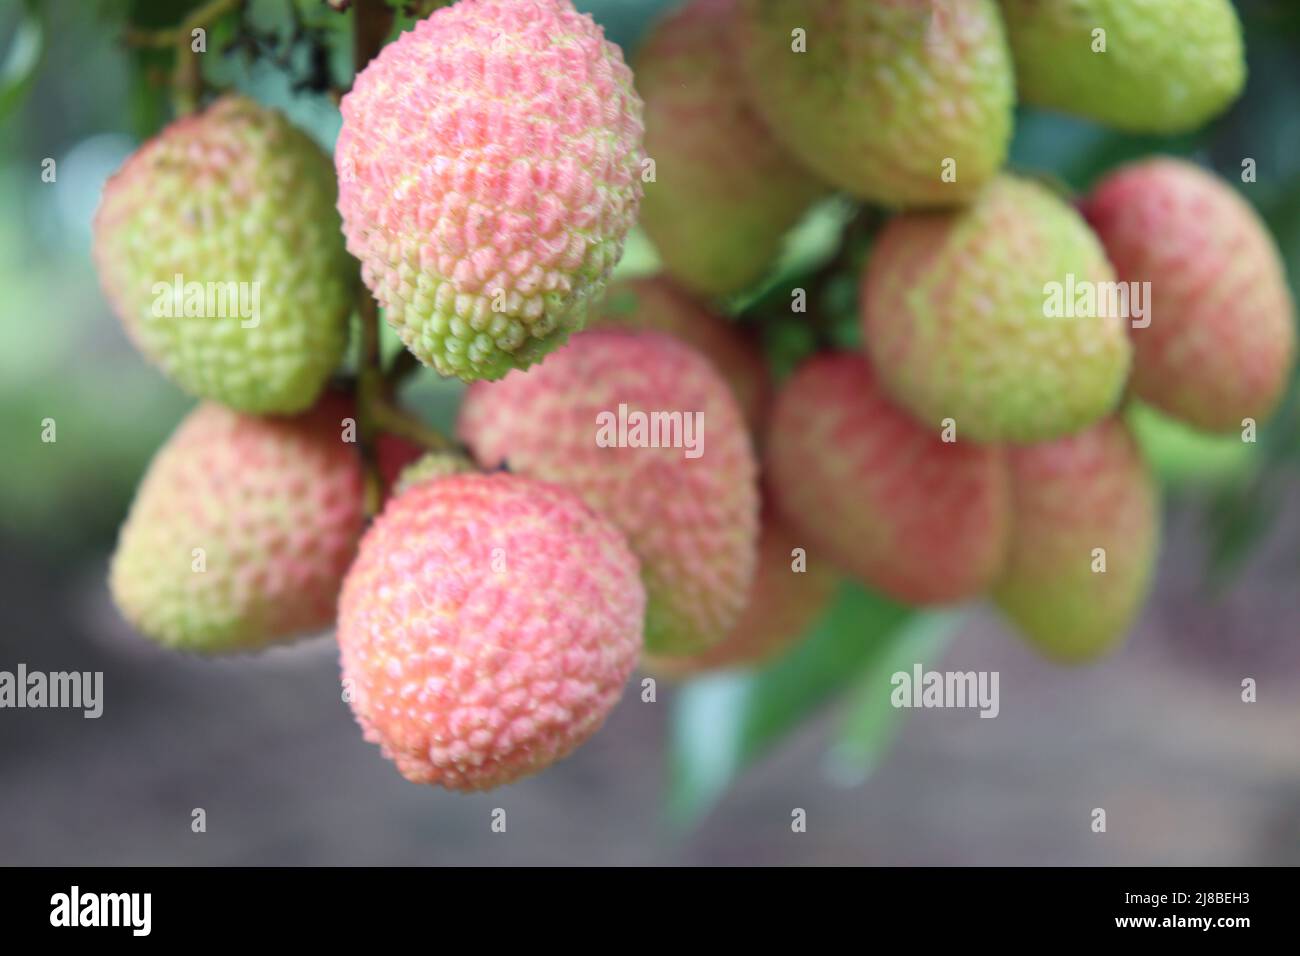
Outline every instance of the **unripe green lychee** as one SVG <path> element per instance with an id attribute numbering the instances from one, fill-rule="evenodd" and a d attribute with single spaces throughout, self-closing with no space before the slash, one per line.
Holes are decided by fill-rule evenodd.
<path id="1" fill-rule="evenodd" d="M 1078 434 L 1042 444 L 1007 449 L 1012 489 L 1012 531 L 1006 566 L 993 591 L 995 601 L 1036 648 L 1050 658 L 1063 662 L 1081 662 L 1097 657 L 1116 646 L 1127 633 L 1147 593 L 1158 547 L 1159 525 L 1157 489 L 1132 436 L 1122 420 L 1111 417 Z"/>
<path id="2" fill-rule="evenodd" d="M 561 759 L 595 733 L 617 701 L 640 652 L 645 596 L 635 559 L 621 535 L 568 490 L 514 475 L 456 475 L 416 484 L 391 500 L 366 535 L 342 589 L 337 629 L 344 685 L 352 708 L 369 742 L 376 743 L 407 779 L 467 792 L 514 782 Z"/>
<path id="3" fill-rule="evenodd" d="M 202 653 L 252 650 L 331 626 L 338 592 L 364 526 L 362 469 L 356 445 L 348 440 L 356 431 L 351 403 L 341 396 L 329 392 L 311 411 L 289 418 L 259 418 L 238 413 L 214 403 L 202 403 L 188 415 L 151 463 L 121 531 L 110 569 L 111 593 L 124 616 L 144 634 L 168 647 Z M 390 477 L 415 451 L 403 443 L 381 445 L 382 469 Z"/>
<path id="4" fill-rule="evenodd" d="M 1008 532 L 1008 482 L 1002 450 L 961 441 L 945 442 L 939 428 L 927 429 L 888 401 L 867 361 L 854 354 L 821 354 L 805 362 L 777 393 L 766 447 L 767 483 L 780 512 L 797 536 L 807 536 L 810 562 L 825 556 L 872 587 L 900 601 L 919 604 L 946 603 L 981 595 L 1000 570 Z"/>
<path id="5" fill-rule="evenodd" d="M 724 640 L 696 655 L 684 657 L 648 657 L 643 664 L 651 673 L 678 678 L 720 669 L 760 665 L 785 651 L 806 634 L 831 599 L 839 576 L 827 562 L 809 559 L 805 542 L 774 513 L 765 513 L 762 519 L 757 568 L 747 605 L 739 620 Z"/>
<path id="6" fill-rule="evenodd" d="M 362 276 L 406 346 L 425 364 L 465 380 L 492 379 L 536 361 L 586 324 L 589 301 L 602 291 L 636 216 L 642 189 L 642 107 L 621 54 L 590 17 L 576 13 L 570 0 L 466 0 L 436 11 L 389 45 L 362 71 L 341 104 L 343 121 L 335 152 L 347 248 L 362 262 Z"/>
<path id="7" fill-rule="evenodd" d="M 646 152 L 655 164 L 655 179 L 646 185 L 639 221 L 655 244 L 668 272 L 692 292 L 719 296 L 740 291 L 758 281 L 777 256 L 783 236 L 824 188 L 773 137 L 747 102 L 738 68 L 727 44 L 734 26 L 734 0 L 692 0 L 657 24 L 632 61 L 638 90 L 645 100 Z"/>
<path id="8" fill-rule="evenodd" d="M 94 223 L 94 256 L 105 292 L 135 345 L 170 378 L 188 392 L 249 413 L 293 413 L 311 406 L 344 353 L 356 268 L 345 252 L 336 208 L 336 185 L 329 159 L 317 145 L 282 116 L 241 96 L 220 99 L 203 113 L 178 119 L 136 151 L 107 183 Z"/>
<path id="9" fill-rule="evenodd" d="M 1019 92 L 1025 102 L 1081 115 L 1132 132 L 1173 133 L 1197 128 L 1227 108 L 1243 90 L 1246 72 L 1241 26 L 1229 0 L 1002 0 L 1008 35 L 1015 59 Z"/>
<path id="10" fill-rule="evenodd" d="M 879 0 L 870 3 L 841 0 L 740 0 L 736 26 L 736 49 L 753 105 L 774 135 L 812 171 L 856 196 L 888 205 L 949 205 L 967 201 L 1003 164 L 1011 135 L 1014 98 L 1013 68 L 995 0 Z"/>
<path id="11" fill-rule="evenodd" d="M 474 472 L 476 469 L 468 457 L 457 451 L 446 451 L 428 452 L 402 470 L 394 487 L 394 494 L 400 494 L 408 488 L 420 482 Z"/>
<path id="12" fill-rule="evenodd" d="M 469 389 L 460 410 L 459 434 L 483 468 L 506 465 L 510 471 L 568 486 L 623 532 L 640 560 L 647 593 L 646 646 L 652 653 L 691 654 L 723 639 L 733 627 L 747 599 L 755 567 L 758 530 L 757 468 L 749 436 L 734 396 L 712 365 L 696 351 L 662 333 L 601 329 L 584 332 L 527 373 L 513 372 L 498 383 L 477 383 Z"/>
<path id="13" fill-rule="evenodd" d="M 1132 388 L 1137 395 L 1165 412 L 1207 431 L 1240 430 L 1246 417 L 1262 422 L 1274 411 L 1288 384 L 1296 350 L 1295 308 L 1277 245 L 1252 207 L 1228 185 L 1207 171 L 1179 159 L 1155 158 L 1126 166 L 1102 180 L 1082 208 L 1100 238 L 1122 282 L 1149 283 L 1147 326 L 1131 328 L 1134 353 Z"/>
<path id="14" fill-rule="evenodd" d="M 1039 184 L 1005 175 L 990 182 L 967 209 L 951 213 L 913 213 L 895 217 L 880 234 L 867 263 L 862 287 L 863 331 L 867 352 L 887 392 L 928 427 L 938 429 L 945 418 L 954 421 L 960 438 L 981 442 L 1033 442 L 1072 433 L 1101 418 L 1117 405 L 1129 369 L 1130 353 L 1125 318 L 1094 307 L 1092 315 L 1078 315 L 1068 290 L 1070 309 L 1052 315 L 1053 289 L 1070 290 L 1115 281 L 1099 241 L 1074 209 Z"/>
<path id="15" fill-rule="evenodd" d="M 710 360 L 731 387 L 753 434 L 760 432 L 770 397 L 771 382 L 763 357 L 757 345 L 744 334 L 738 324 L 714 312 L 664 278 L 642 278 L 613 283 L 601 307 L 601 321 L 630 328 L 654 330 L 675 336 L 693 347 Z"/>

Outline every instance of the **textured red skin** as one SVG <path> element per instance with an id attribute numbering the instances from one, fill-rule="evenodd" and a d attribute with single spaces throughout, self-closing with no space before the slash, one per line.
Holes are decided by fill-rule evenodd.
<path id="1" fill-rule="evenodd" d="M 724 641 L 692 657 L 655 657 L 645 659 L 646 669 L 657 674 L 681 678 L 704 672 L 727 668 L 759 665 L 780 654 L 805 635 L 830 600 L 838 580 L 837 572 L 823 562 L 809 561 L 804 571 L 797 572 L 792 569 L 792 550 L 803 546 L 799 538 L 780 517 L 769 511 L 763 515 L 759 547 L 759 561 L 748 603 L 739 621 Z"/>
<path id="2" fill-rule="evenodd" d="M 803 364 L 777 394 L 766 449 L 767 478 L 776 506 L 800 538 L 806 539 L 810 563 L 826 557 L 871 586 L 896 599 L 913 604 L 947 603 L 973 597 L 986 590 L 1002 564 L 1008 532 L 1008 483 L 1003 453 L 996 447 L 944 442 L 893 405 L 883 394 L 868 363 L 860 355 L 821 354 Z"/>
<path id="3" fill-rule="evenodd" d="M 641 562 L 648 595 L 647 647 L 654 651 L 687 654 L 721 640 L 734 625 L 746 601 L 755 566 L 758 531 L 757 464 L 735 397 L 710 363 L 692 349 L 662 333 L 603 329 L 584 332 L 529 372 L 514 372 L 498 383 L 477 383 L 468 390 L 460 411 L 459 434 L 483 468 L 507 464 L 512 471 L 571 487 L 624 533 Z M 681 448 L 598 447 L 598 414 L 617 413 L 621 402 L 634 411 L 703 412 L 704 428 L 703 455 L 689 460 Z"/>
<path id="4" fill-rule="evenodd" d="M 363 71 L 341 104 L 343 122 L 334 155 L 339 177 L 339 206 L 349 251 L 361 261 L 363 279 L 408 347 L 426 363 L 466 379 L 497 378 L 510 366 L 530 364 L 585 322 L 588 300 L 600 290 L 621 254 L 625 234 L 635 221 L 641 194 L 641 104 L 621 54 L 588 15 L 577 14 L 569 0 L 464 0 L 436 12 L 388 45 Z"/>
<path id="5" fill-rule="evenodd" d="M 1151 325 L 1130 330 L 1135 352 L 1132 387 L 1136 394 L 1157 407 L 1200 428 L 1216 431 L 1240 429 L 1244 418 L 1267 419 L 1285 391 L 1295 353 L 1295 310 L 1277 247 L 1252 207 L 1221 179 L 1185 161 L 1159 157 L 1124 167 L 1103 180 L 1085 202 L 1082 210 L 1099 235 L 1121 281 L 1151 281 Z"/>
<path id="6" fill-rule="evenodd" d="M 291 418 L 260 418 L 240 414 L 213 403 L 200 404 L 184 421 L 151 463 L 121 532 L 109 577 L 114 597 L 125 617 L 144 633 L 169 646 L 200 652 L 245 651 L 329 627 L 334 618 L 338 591 L 364 528 L 362 470 L 356 445 L 343 440 L 345 419 L 354 416 L 349 398 L 328 392 L 311 411 Z M 397 439 L 380 441 L 380 468 L 389 479 L 419 451 Z M 192 569 L 194 547 L 205 551 L 206 570 L 198 574 Z"/>
<path id="7" fill-rule="evenodd" d="M 619 697 L 640 651 L 645 599 L 636 561 L 620 534 L 567 490 L 511 474 L 453 476 L 417 483 L 392 500 L 367 533 L 342 591 L 337 632 L 344 685 L 367 741 L 377 744 L 408 780 L 467 791 L 489 789 L 534 773 L 569 754 L 599 728 Z"/>
<path id="8" fill-rule="evenodd" d="M 1158 493 L 1135 440 L 1122 420 L 1113 417 L 1068 438 L 1008 450 L 1014 516 L 1006 565 L 992 592 L 997 603 L 1035 647 L 1051 659 L 1067 663 L 1091 660 L 1116 646 L 1126 634 L 1146 595 L 1158 547 L 1159 529 Z M 1097 547 L 1106 549 L 1106 573 L 1092 572 L 1093 552 Z"/>
<path id="9" fill-rule="evenodd" d="M 761 353 L 736 323 L 719 315 L 664 277 L 625 280 L 611 286 L 604 302 L 601 321 L 630 328 L 656 330 L 675 336 L 695 348 L 711 361 L 732 388 L 752 433 L 756 436 L 761 431 L 771 394 L 771 381 Z"/>

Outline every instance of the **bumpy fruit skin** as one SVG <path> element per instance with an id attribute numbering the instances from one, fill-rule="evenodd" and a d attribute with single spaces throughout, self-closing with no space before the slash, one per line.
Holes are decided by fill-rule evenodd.
<path id="1" fill-rule="evenodd" d="M 1252 207 L 1221 179 L 1185 161 L 1158 157 L 1121 168 L 1101 182 L 1084 204 L 1084 212 L 1098 233 L 1121 281 L 1150 282 L 1150 326 L 1130 330 L 1135 353 L 1132 386 L 1136 394 L 1163 411 L 1207 431 L 1239 430 L 1246 416 L 1262 421 L 1271 414 L 1284 393 L 1295 357 L 1295 310 L 1278 247 Z"/>
<path id="2" fill-rule="evenodd" d="M 356 271 L 345 250 L 336 209 L 336 183 L 329 159 L 317 145 L 282 116 L 241 96 L 220 99 L 201 114 L 178 119 L 136 151 L 107 183 L 94 222 L 94 256 L 104 290 L 135 346 L 186 392 L 253 414 L 292 413 L 309 408 L 343 355 Z M 194 315 L 185 316 L 189 283 L 202 283 L 204 301 L 193 295 Z M 222 296 L 205 300 L 209 282 Z M 183 297 L 173 296 L 178 275 Z"/>
<path id="3" fill-rule="evenodd" d="M 354 417 L 348 400 L 329 392 L 311 411 L 289 418 L 259 418 L 238 413 L 214 403 L 203 403 L 190 413 L 151 463 L 120 533 L 110 570 L 110 591 L 123 614 L 139 631 L 168 647 L 200 653 L 247 651 L 331 626 L 338 592 L 363 530 L 363 476 L 356 445 L 345 440 L 345 419 Z M 413 456 L 411 447 L 395 443 L 380 448 L 389 475 Z"/>
<path id="4" fill-rule="evenodd" d="M 723 641 L 694 656 L 646 658 L 643 665 L 652 673 L 678 678 L 721 669 L 759 665 L 777 656 L 802 638 L 832 598 L 839 576 L 826 562 L 808 559 L 804 570 L 795 572 L 793 551 L 800 547 L 807 551 L 806 543 L 774 513 L 765 513 L 762 520 L 758 564 L 748 603 L 740 619 Z"/>
<path id="5" fill-rule="evenodd" d="M 665 278 L 643 278 L 620 281 L 611 285 L 601 308 L 601 322 L 636 329 L 660 331 L 680 339 L 707 357 L 731 387 L 752 433 L 757 434 L 761 428 L 770 399 L 771 381 L 762 354 L 755 344 L 747 338 L 735 323 L 714 312 Z"/>
<path id="6" fill-rule="evenodd" d="M 641 195 L 642 107 L 619 49 L 607 41 L 589 16 L 577 14 L 569 0 L 466 0 L 436 11 L 389 45 L 367 66 L 341 104 L 343 122 L 335 153 L 347 247 L 362 263 L 362 278 L 386 310 L 387 319 L 414 354 L 442 374 L 472 380 L 497 378 L 513 367 L 527 367 L 585 325 L 590 300 L 602 291 L 636 216 Z"/>
<path id="7" fill-rule="evenodd" d="M 505 463 L 511 471 L 568 486 L 625 533 L 640 562 L 647 592 L 646 645 L 652 653 L 691 654 L 719 641 L 733 628 L 747 600 L 756 562 L 759 509 L 755 455 L 736 400 L 713 366 L 694 350 L 661 333 L 599 329 L 584 332 L 528 373 L 514 372 L 498 383 L 478 383 L 469 389 L 461 408 L 458 432 L 481 466 L 491 469 Z M 677 412 L 703 415 L 701 454 L 689 458 L 687 448 L 619 446 L 617 434 L 602 435 L 602 416 L 616 422 L 623 404 L 631 427 L 634 413 Z"/>
<path id="8" fill-rule="evenodd" d="M 703 295 L 722 295 L 741 291 L 759 280 L 778 255 L 783 235 L 825 189 L 778 143 L 749 106 L 735 59 L 727 47 L 733 29 L 735 0 L 693 0 L 657 25 L 632 61 L 638 89 L 645 101 L 646 151 L 656 164 L 655 182 L 647 184 L 639 221 L 656 245 L 667 270 L 688 289 Z"/>
<path id="9" fill-rule="evenodd" d="M 922 427 L 888 400 L 867 362 L 858 355 L 825 353 L 806 361 L 777 393 L 766 449 L 767 485 L 782 516 L 807 543 L 810 563 L 823 555 L 880 592 L 909 604 L 940 604 L 963 600 L 983 593 L 1000 570 L 1008 536 L 1009 490 L 1002 450 L 961 441 L 944 443 L 939 430 Z"/>
<path id="10" fill-rule="evenodd" d="M 822 178 L 859 197 L 888 205 L 948 205 L 964 202 L 1003 165 L 1010 139 L 1014 98 L 1013 68 L 995 0 L 881 0 L 872 3 L 837 0 L 739 0 L 735 39 L 737 53 L 753 105 L 772 132 L 803 163 Z M 944 160 L 955 160 L 955 181 L 943 182 Z M 794 30 L 804 30 L 806 52 L 795 52 Z"/>
<path id="11" fill-rule="evenodd" d="M 635 559 L 620 534 L 567 490 L 510 474 L 454 476 L 418 483 L 391 500 L 365 537 L 341 595 L 337 630 L 344 684 L 351 692 L 350 703 L 368 741 L 376 743 L 407 779 L 467 792 L 512 783 L 565 757 L 597 730 L 618 699 L 640 651 L 645 598 Z"/>
<path id="12" fill-rule="evenodd" d="M 1197 128 L 1227 108 L 1243 90 L 1246 71 L 1241 27 L 1230 0 L 1002 0 L 1008 36 L 1013 50 L 1020 94 L 1026 102 L 1081 115 L 1132 132 L 1173 133 Z M 1105 29 L 1105 51 L 1095 52 L 1093 30 Z"/>
<path id="13" fill-rule="evenodd" d="M 927 425 L 937 429 L 945 417 L 955 420 L 959 437 L 980 442 L 1035 442 L 1074 432 L 1100 419 L 1117 405 L 1129 369 L 1131 353 L 1124 317 L 1059 317 L 1046 315 L 1048 283 L 1114 282 L 1114 274 L 1097 239 L 1076 211 L 1039 184 L 1002 175 L 987 185 L 968 209 L 952 213 L 914 213 L 895 217 L 881 233 L 868 261 L 862 285 L 863 333 L 867 352 L 888 393 Z"/>
<path id="14" fill-rule="evenodd" d="M 1117 645 L 1126 634 L 1147 593 L 1158 546 L 1159 522 L 1157 489 L 1131 434 L 1119 418 L 1110 418 L 1076 435 L 1042 444 L 1008 450 L 1014 520 L 1005 571 L 993 590 L 995 601 L 1030 642 L 1047 657 L 1067 664 L 1096 658 Z M 1094 572 L 1094 549 L 1105 549 L 1105 572 Z"/>

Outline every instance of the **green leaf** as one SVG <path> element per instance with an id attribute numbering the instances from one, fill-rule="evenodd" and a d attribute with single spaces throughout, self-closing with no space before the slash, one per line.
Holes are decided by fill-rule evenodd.
<path id="1" fill-rule="evenodd" d="M 863 783 L 884 758 L 899 728 L 903 713 L 891 703 L 891 678 L 898 671 L 909 671 L 917 662 L 927 669 L 942 657 L 962 616 L 961 611 L 917 613 L 890 641 L 879 644 L 877 654 L 864 670 L 852 695 L 853 704 L 841 725 L 836 742 L 827 756 L 828 773 L 835 780 L 847 786 Z"/>
<path id="2" fill-rule="evenodd" d="M 17 108 L 31 85 L 45 48 L 46 32 L 36 8 L 29 5 L 16 14 L 17 22 L 12 28 L 10 39 L 6 47 L 0 51 L 0 121 L 7 119 Z"/>
<path id="3" fill-rule="evenodd" d="M 737 774 L 803 721 L 829 703 L 906 632 L 905 625 L 917 615 L 913 610 L 864 590 L 856 584 L 846 583 L 821 621 L 791 652 L 757 673 L 722 675 L 689 682 L 677 695 L 670 734 L 668 816 L 674 825 L 689 826 L 713 805 Z"/>

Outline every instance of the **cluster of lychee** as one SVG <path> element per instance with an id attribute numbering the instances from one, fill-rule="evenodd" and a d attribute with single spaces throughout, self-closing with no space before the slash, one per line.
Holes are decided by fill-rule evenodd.
<path id="1" fill-rule="evenodd" d="M 1280 398 L 1294 355 L 1293 307 L 1272 239 L 1232 188 L 1186 162 L 1157 159 L 1117 171 L 1077 208 L 1043 184 L 1003 172 L 1016 96 L 1132 129 L 1166 131 L 1198 125 L 1227 106 L 1244 82 L 1239 28 L 1227 0 L 1140 3 L 992 0 L 691 0 L 655 28 L 631 69 L 594 23 L 565 0 L 459 0 L 385 46 L 345 95 L 334 162 L 276 112 L 234 95 L 176 121 L 136 152 L 107 186 L 95 226 L 95 256 L 107 294 L 139 349 L 200 403 L 152 462 L 122 531 L 109 576 L 116 603 L 139 630 L 169 646 L 196 652 L 248 651 L 336 625 L 345 694 L 365 732 L 409 779 L 472 791 L 511 782 L 564 756 L 598 729 L 639 661 L 665 676 L 767 659 L 804 633 L 845 573 L 904 603 L 947 604 L 990 593 L 1022 631 L 1054 659 L 1087 660 L 1121 639 L 1142 601 L 1158 540 L 1157 495 L 1119 406 L 1130 394 L 1208 430 L 1266 417 Z M 877 238 L 860 279 L 863 352 L 816 353 L 776 389 L 752 328 L 725 318 L 719 305 L 763 280 L 791 227 L 817 199 L 835 190 L 898 211 Z M 372 294 L 409 352 L 438 373 L 471 382 L 459 415 L 459 451 L 424 453 L 406 437 L 357 434 L 367 394 L 338 376 L 358 295 Z M 1151 283 L 1149 326 L 1084 307 L 1045 316 L 1043 291 L 1051 282 L 1086 288 L 1118 281 Z M 599 422 L 613 414 L 701 422 L 696 453 L 672 443 L 599 440 Z M 667 275 L 605 288 L 637 218 L 658 248 Z M 387 500 L 372 522 L 364 504 L 371 474 Z M 1107 52 L 1091 53 L 1097 26 L 1111 31 Z"/>

